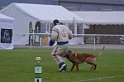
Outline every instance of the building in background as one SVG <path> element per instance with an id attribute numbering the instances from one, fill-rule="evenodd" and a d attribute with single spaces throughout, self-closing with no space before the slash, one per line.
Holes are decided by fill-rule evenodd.
<path id="1" fill-rule="evenodd" d="M 68 9 L 68 10 L 75 11 L 123 11 L 124 9 L 124 0 L 58 0 L 59 5 L 61 5 Z"/>
<path id="2" fill-rule="evenodd" d="M 69 10 L 72 11 L 123 11 L 124 9 L 124 0 L 0 0 L 0 9 L 1 9 L 10 4 L 11 3 L 27 3 L 42 4 L 56 5 L 60 5 L 63 6 Z"/>
<path id="3" fill-rule="evenodd" d="M 41 4 L 50 4 L 48 5 L 58 4 L 56 2 L 58 1 L 55 0 L 0 0 L 0 9 L 1 9 L 7 6 L 12 3 L 28 3 Z"/>

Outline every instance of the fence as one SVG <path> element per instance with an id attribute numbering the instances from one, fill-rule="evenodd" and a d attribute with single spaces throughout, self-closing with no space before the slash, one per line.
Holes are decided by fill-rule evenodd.
<path id="1" fill-rule="evenodd" d="M 73 39 L 69 41 L 71 42 L 68 43 L 73 44 L 79 45 L 84 44 L 90 44 L 94 45 L 94 50 L 95 48 L 95 46 L 98 44 L 114 44 L 121 45 L 119 44 L 123 45 L 124 43 L 124 35 L 119 35 L 105 34 L 73 34 Z M 27 46 L 48 46 L 50 38 L 50 34 L 46 33 L 31 33 L 27 34 L 24 34 L 30 38 L 28 39 L 27 43 L 24 44 Z"/>

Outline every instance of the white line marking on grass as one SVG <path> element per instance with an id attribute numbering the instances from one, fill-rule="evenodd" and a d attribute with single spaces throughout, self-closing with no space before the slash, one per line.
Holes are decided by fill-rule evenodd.
<path id="1" fill-rule="evenodd" d="M 113 76 L 105 77 L 95 78 L 83 80 L 78 81 L 80 82 L 85 82 L 98 80 L 110 79 L 120 77 L 124 76 L 124 75 L 119 75 L 117 76 Z"/>

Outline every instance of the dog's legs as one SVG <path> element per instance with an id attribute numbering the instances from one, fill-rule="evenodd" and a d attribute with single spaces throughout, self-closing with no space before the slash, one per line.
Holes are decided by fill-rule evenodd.
<path id="1" fill-rule="evenodd" d="M 94 66 L 94 70 L 96 70 L 97 65 L 95 63 Z"/>
<path id="2" fill-rule="evenodd" d="M 91 67 L 90 71 L 92 71 L 92 69 L 96 70 L 97 65 L 93 63 L 91 63 L 89 64 L 93 66 Z"/>
<path id="3" fill-rule="evenodd" d="M 76 68 L 78 72 L 79 71 L 78 64 L 76 64 Z"/>
<path id="4" fill-rule="evenodd" d="M 91 72 L 94 67 L 93 64 L 90 70 Z"/>
<path id="5" fill-rule="evenodd" d="M 89 62 L 85 62 L 88 64 L 92 65 L 91 69 L 89 70 L 92 71 L 93 69 L 96 70 L 97 65 L 93 63 Z"/>
<path id="6" fill-rule="evenodd" d="M 96 70 L 97 65 L 93 63 L 96 61 L 96 57 L 92 58 L 93 57 L 90 57 L 86 59 L 86 63 L 92 65 L 92 66 L 90 70 L 91 72 L 92 69 Z"/>
<path id="7" fill-rule="evenodd" d="M 71 72 L 74 68 L 75 66 L 74 62 L 71 69 Z"/>

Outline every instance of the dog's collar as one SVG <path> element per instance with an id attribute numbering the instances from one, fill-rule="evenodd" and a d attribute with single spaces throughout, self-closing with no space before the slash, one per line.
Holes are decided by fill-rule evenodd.
<path id="1" fill-rule="evenodd" d="M 77 53 L 75 53 L 75 57 L 77 58 Z"/>
<path id="2" fill-rule="evenodd" d="M 73 53 L 76 58 L 77 58 L 77 53 L 73 52 L 72 55 Z"/>

